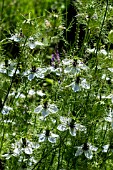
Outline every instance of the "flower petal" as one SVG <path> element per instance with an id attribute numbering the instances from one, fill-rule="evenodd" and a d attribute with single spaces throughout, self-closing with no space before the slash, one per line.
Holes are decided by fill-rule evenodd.
<path id="1" fill-rule="evenodd" d="M 35 45 L 43 46 L 44 44 L 42 42 L 36 41 L 35 40 Z"/>
<path id="2" fill-rule="evenodd" d="M 39 113 L 42 111 L 43 107 L 44 106 L 40 105 L 35 109 L 34 108 L 34 112 Z"/>
<path id="3" fill-rule="evenodd" d="M 102 152 L 107 152 L 109 148 L 109 144 L 105 145 L 104 144 Z"/>
<path id="4" fill-rule="evenodd" d="M 73 85 L 72 83 L 72 90 L 75 92 L 79 91 L 80 89 L 79 85 L 74 83 Z"/>
<path id="5" fill-rule="evenodd" d="M 49 115 L 49 111 L 47 109 L 43 109 L 42 112 L 42 116 L 45 117 Z"/>
<path id="6" fill-rule="evenodd" d="M 66 125 L 61 124 L 59 125 L 58 125 L 57 129 L 60 131 L 64 131 L 68 129 L 66 126 Z"/>
<path id="7" fill-rule="evenodd" d="M 78 147 L 77 152 L 76 150 L 75 156 L 78 156 L 82 154 L 83 152 L 82 147 Z"/>
<path id="8" fill-rule="evenodd" d="M 8 106 L 4 106 L 2 111 L 2 115 L 3 113 L 4 115 L 9 113 L 10 110 L 12 110 L 12 108 Z"/>
<path id="9" fill-rule="evenodd" d="M 51 136 L 56 138 L 60 136 L 51 132 Z"/>
<path id="10" fill-rule="evenodd" d="M 13 155 L 16 156 L 20 154 L 21 150 L 20 148 L 15 148 L 13 152 Z"/>
<path id="11" fill-rule="evenodd" d="M 67 67 L 64 69 L 64 73 L 70 73 L 72 69 L 71 67 Z"/>
<path id="12" fill-rule="evenodd" d="M 89 159 L 92 159 L 93 155 L 92 151 L 89 149 L 86 151 L 84 151 L 85 156 Z"/>
<path id="13" fill-rule="evenodd" d="M 66 125 L 67 125 L 67 123 L 71 120 L 69 118 L 61 116 L 60 119 L 60 121 Z"/>
<path id="14" fill-rule="evenodd" d="M 46 138 L 45 134 L 40 134 L 39 137 L 39 142 L 43 142 L 47 139 Z"/>
<path id="15" fill-rule="evenodd" d="M 112 122 L 113 120 L 113 118 L 111 117 L 106 117 L 105 120 L 109 122 Z"/>
<path id="16" fill-rule="evenodd" d="M 48 108 L 48 110 L 52 113 L 56 113 L 58 110 L 57 106 L 53 104 L 50 104 Z"/>
<path id="17" fill-rule="evenodd" d="M 90 85 L 87 83 L 86 79 L 83 79 L 81 82 L 81 87 L 85 89 L 90 89 Z"/>
<path id="18" fill-rule="evenodd" d="M 76 136 L 76 129 L 74 128 L 69 128 L 69 131 L 72 136 Z"/>
<path id="19" fill-rule="evenodd" d="M 29 80 L 31 81 L 33 78 L 34 80 L 35 74 L 29 74 L 28 79 Z"/>
<path id="20" fill-rule="evenodd" d="M 56 143 L 56 138 L 55 137 L 49 136 L 48 139 L 48 141 L 52 143 Z"/>
<path id="21" fill-rule="evenodd" d="M 30 155 L 31 153 L 32 155 L 33 150 L 32 152 L 32 148 L 28 147 L 27 146 L 24 150 L 25 153 Z"/>
<path id="22" fill-rule="evenodd" d="M 86 131 L 87 130 L 86 127 L 80 124 L 75 124 L 76 129 L 82 131 Z"/>
<path id="23" fill-rule="evenodd" d="M 89 149 L 93 151 L 97 151 L 99 149 L 97 147 L 90 145 L 89 144 Z"/>
<path id="24" fill-rule="evenodd" d="M 29 49 L 33 49 L 37 46 L 36 45 L 35 43 L 30 43 L 27 45 L 31 48 Z"/>

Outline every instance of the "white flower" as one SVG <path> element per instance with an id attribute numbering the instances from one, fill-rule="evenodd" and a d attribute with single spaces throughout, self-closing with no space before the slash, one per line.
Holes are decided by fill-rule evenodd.
<path id="1" fill-rule="evenodd" d="M 86 131 L 86 130 L 85 126 L 84 126 L 80 124 L 75 123 L 75 121 L 73 119 L 64 117 L 63 118 L 61 115 L 60 120 L 62 123 L 63 124 L 58 125 L 57 129 L 60 131 L 67 131 L 65 130 L 69 129 L 69 131 L 72 136 L 76 136 L 76 131 L 78 130 L 82 131 Z"/>
<path id="2" fill-rule="evenodd" d="M 88 159 L 92 159 L 93 155 L 93 152 L 91 151 L 97 151 L 97 149 L 99 148 L 95 147 L 89 143 L 84 143 L 84 144 L 78 147 L 77 148 L 77 152 L 76 150 L 75 156 L 78 156 L 84 153 L 84 154 Z"/>
<path id="3" fill-rule="evenodd" d="M 57 112 L 58 110 L 57 106 L 54 104 L 50 104 L 44 103 L 44 105 L 40 105 L 36 108 L 35 108 L 34 112 L 38 113 L 42 113 L 42 117 L 43 116 L 45 117 L 49 115 L 49 113 L 53 113 L 53 114 Z"/>
<path id="4" fill-rule="evenodd" d="M 7 114 L 12 110 L 14 110 L 12 108 L 8 106 L 4 106 L 2 110 L 2 114 L 5 114 L 3 115 Z"/>
<path id="5" fill-rule="evenodd" d="M 17 156 L 21 154 L 23 152 L 29 155 L 31 155 L 33 153 L 33 149 L 35 149 L 39 148 L 40 145 L 38 144 L 34 144 L 36 143 L 31 142 L 28 140 L 24 138 L 21 139 L 14 144 L 12 144 L 12 148 L 14 148 L 13 152 L 13 156 Z"/>
<path id="6" fill-rule="evenodd" d="M 9 39 L 14 41 L 17 42 L 21 41 L 21 39 L 20 35 L 16 33 L 16 34 L 11 36 Z"/>
<path id="7" fill-rule="evenodd" d="M 35 38 L 31 37 L 29 38 L 28 47 L 29 45 L 30 49 L 34 49 L 37 45 L 39 46 L 43 46 L 44 44 L 43 43 L 38 41 L 34 41 L 34 39 Z"/>
<path id="8" fill-rule="evenodd" d="M 78 73 L 82 70 L 87 70 L 88 67 L 82 62 L 81 61 L 76 59 L 75 61 L 75 59 L 73 60 L 65 59 L 62 61 L 65 66 L 66 64 L 66 68 L 64 69 L 64 73 L 68 73 L 73 75 Z"/>
<path id="9" fill-rule="evenodd" d="M 87 83 L 86 79 L 80 79 L 80 77 L 77 77 L 75 82 L 73 82 L 69 85 L 64 87 L 70 87 L 71 86 L 73 91 L 75 92 L 79 91 L 83 88 L 84 89 L 88 89 L 86 90 L 90 89 L 90 85 Z"/>
<path id="10" fill-rule="evenodd" d="M 44 130 L 43 133 L 39 134 L 39 142 L 45 142 L 43 141 L 47 140 L 52 143 L 56 143 L 56 139 L 57 137 L 58 139 L 59 135 L 53 133 L 49 130 Z"/>
<path id="11" fill-rule="evenodd" d="M 113 112 L 111 108 L 107 117 L 105 117 L 105 119 L 106 121 L 111 122 L 112 130 L 113 128 Z"/>
<path id="12" fill-rule="evenodd" d="M 45 68 L 41 68 L 35 69 L 37 68 L 32 68 L 32 70 L 28 70 L 23 73 L 24 76 L 28 76 L 28 80 L 30 80 L 30 81 L 34 79 L 35 77 L 40 78 L 44 79 L 42 78 L 44 78 L 44 73 L 46 73 L 47 69 Z"/>

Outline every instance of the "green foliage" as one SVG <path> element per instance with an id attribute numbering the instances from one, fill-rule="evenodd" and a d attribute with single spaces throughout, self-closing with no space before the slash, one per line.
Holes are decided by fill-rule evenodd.
<path id="1" fill-rule="evenodd" d="M 13 169 L 22 170 L 26 169 L 29 170 L 86 170 L 111 170 L 113 167 L 113 88 L 113 81 L 112 77 L 113 69 L 113 52 L 112 48 L 113 40 L 112 22 L 113 6 L 112 1 L 84 0 L 79 1 L 63 0 L 57 2 L 48 0 L 40 1 L 17 0 L 13 2 L 7 0 L 1 2 L 2 7 L 1 18 L 1 38 L 0 49 L 1 53 L 0 70 L 0 113 L 1 111 L 0 120 L 0 168 L 7 170 Z M 74 44 L 69 44 L 67 39 L 64 38 L 67 33 L 74 25 L 73 20 L 67 21 L 67 11 L 70 4 L 73 4 L 75 10 L 77 11 L 75 32 L 75 40 Z M 67 29 L 67 22 L 71 23 Z M 64 44 L 60 46 L 62 40 Z"/>

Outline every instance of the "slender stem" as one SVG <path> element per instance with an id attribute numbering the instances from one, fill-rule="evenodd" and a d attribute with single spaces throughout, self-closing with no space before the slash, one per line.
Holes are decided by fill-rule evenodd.
<path id="1" fill-rule="evenodd" d="M 98 60 L 97 53 L 99 49 L 100 38 L 101 36 L 102 31 L 104 24 L 107 13 L 108 7 L 108 0 L 106 0 L 106 7 L 103 19 L 101 27 L 99 34 L 99 37 L 97 41 L 96 48 L 96 63 L 95 74 L 97 72 Z"/>

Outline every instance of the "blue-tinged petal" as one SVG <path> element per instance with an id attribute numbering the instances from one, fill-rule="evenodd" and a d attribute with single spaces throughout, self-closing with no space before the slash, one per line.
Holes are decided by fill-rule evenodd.
<path id="1" fill-rule="evenodd" d="M 32 73 L 28 76 L 28 80 L 32 81 L 30 80 L 34 79 L 35 75 L 34 72 L 32 75 Z"/>
<path id="2" fill-rule="evenodd" d="M 43 107 L 44 106 L 40 105 L 35 109 L 34 108 L 34 112 L 39 113 L 42 111 Z"/>
<path id="3" fill-rule="evenodd" d="M 42 112 L 42 116 L 45 117 L 49 115 L 49 111 L 47 109 L 43 109 Z"/>
<path id="4" fill-rule="evenodd" d="M 56 138 L 55 137 L 49 136 L 48 139 L 48 141 L 52 143 L 56 143 Z"/>
<path id="5" fill-rule="evenodd" d="M 48 107 L 48 111 L 51 113 L 56 113 L 58 110 L 57 106 L 53 104 L 50 104 Z"/>
<path id="6" fill-rule="evenodd" d="M 43 142 L 47 139 L 46 138 L 45 134 L 40 134 L 39 137 L 39 142 Z"/>
<path id="7" fill-rule="evenodd" d="M 93 155 L 93 152 L 89 149 L 85 151 L 84 152 L 85 156 L 89 159 L 92 159 Z"/>
<path id="8" fill-rule="evenodd" d="M 58 125 L 57 129 L 60 131 L 65 131 L 69 128 L 66 127 L 66 125 L 61 124 L 59 125 Z"/>
<path id="9" fill-rule="evenodd" d="M 64 69 L 64 73 L 70 73 L 72 69 L 72 67 L 67 67 Z"/>
<path id="10" fill-rule="evenodd" d="M 9 113 L 10 111 L 11 109 L 12 111 L 12 108 L 8 106 L 4 106 L 2 111 L 2 115 L 3 113 L 4 115 Z"/>
<path id="11" fill-rule="evenodd" d="M 82 154 L 83 152 L 82 147 L 78 147 L 77 152 L 76 150 L 75 156 L 78 156 Z"/>
<path id="12" fill-rule="evenodd" d="M 72 83 L 72 90 L 75 92 L 80 91 L 80 89 L 79 85 L 74 83 L 73 85 Z"/>

